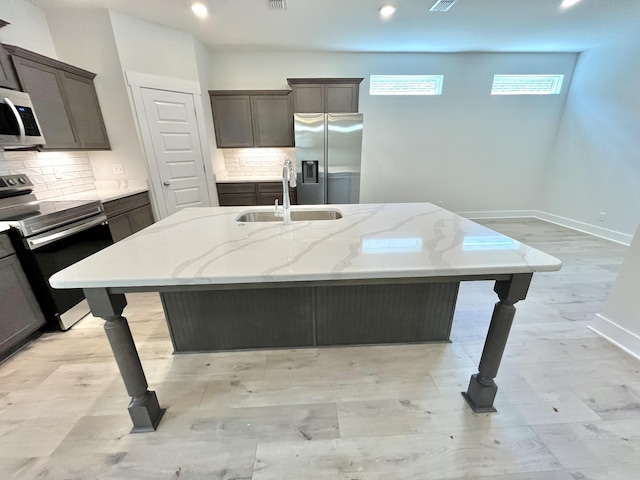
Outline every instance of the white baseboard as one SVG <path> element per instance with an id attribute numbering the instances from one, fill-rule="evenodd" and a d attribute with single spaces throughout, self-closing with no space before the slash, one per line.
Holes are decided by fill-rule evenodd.
<path id="1" fill-rule="evenodd" d="M 626 245 L 630 245 L 633 236 L 631 235 L 616 231 L 607 229 L 575 220 L 540 211 L 536 211 L 535 217 L 539 219 L 543 220 L 563 226 L 586 233 Z"/>
<path id="2" fill-rule="evenodd" d="M 588 329 L 610 342 L 640 361 L 640 336 L 613 322 L 600 314 L 596 314 L 593 326 L 588 326 Z"/>
<path id="3" fill-rule="evenodd" d="M 472 220 L 479 219 L 521 218 L 535 218 L 562 226 L 628 246 L 632 242 L 633 236 L 628 234 L 608 229 L 560 216 L 536 210 L 511 210 L 507 211 L 481 211 L 457 212 L 457 214 Z"/>
<path id="4" fill-rule="evenodd" d="M 466 218 L 474 220 L 475 219 L 489 219 L 512 218 L 532 218 L 536 216 L 536 210 L 510 210 L 508 211 L 481 211 L 461 212 L 457 212 L 457 214 Z"/>

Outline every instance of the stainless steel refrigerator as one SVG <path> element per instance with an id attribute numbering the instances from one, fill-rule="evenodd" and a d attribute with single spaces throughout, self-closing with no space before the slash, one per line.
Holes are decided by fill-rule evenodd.
<path id="1" fill-rule="evenodd" d="M 311 113 L 294 114 L 294 121 L 297 181 L 297 199 L 299 204 L 342 204 L 359 203 L 360 190 L 361 157 L 362 141 L 363 115 L 358 113 L 315 114 Z"/>

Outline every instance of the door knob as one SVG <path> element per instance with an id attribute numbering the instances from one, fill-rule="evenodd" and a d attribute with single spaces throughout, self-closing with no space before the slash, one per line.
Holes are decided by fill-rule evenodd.
<path id="1" fill-rule="evenodd" d="M 166 186 L 169 186 L 170 185 L 170 181 L 168 180 L 167 180 L 162 183 Z"/>

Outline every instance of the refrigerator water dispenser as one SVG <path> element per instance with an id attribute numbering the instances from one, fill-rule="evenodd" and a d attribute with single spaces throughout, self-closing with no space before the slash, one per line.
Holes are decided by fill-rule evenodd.
<path id="1" fill-rule="evenodd" d="M 306 160 L 302 162 L 303 168 L 302 183 L 318 183 L 318 161 L 310 161 Z"/>

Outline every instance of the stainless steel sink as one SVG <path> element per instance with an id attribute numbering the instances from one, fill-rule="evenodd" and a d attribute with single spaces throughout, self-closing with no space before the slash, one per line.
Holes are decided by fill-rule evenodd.
<path id="1" fill-rule="evenodd" d="M 330 220 L 334 220 L 342 218 L 342 215 L 340 211 L 334 209 L 322 210 L 295 210 L 291 209 L 291 217 L 292 221 L 307 221 Z M 283 221 L 282 217 L 275 217 L 273 210 L 269 211 L 252 211 L 246 212 L 236 217 L 236 221 L 244 223 L 255 222 L 281 222 Z"/>

